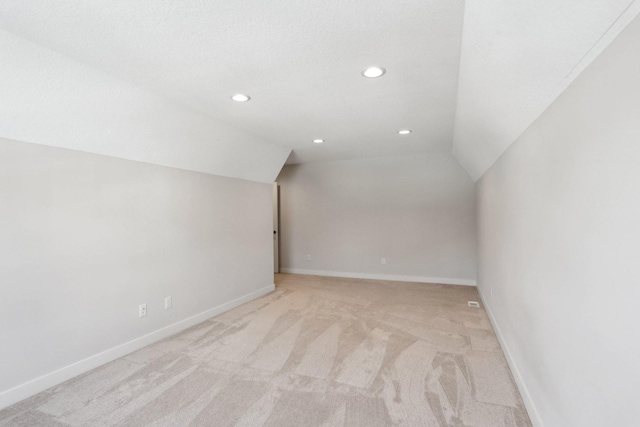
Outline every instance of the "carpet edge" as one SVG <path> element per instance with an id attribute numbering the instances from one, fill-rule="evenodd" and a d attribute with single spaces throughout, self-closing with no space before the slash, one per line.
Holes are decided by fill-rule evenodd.
<path id="1" fill-rule="evenodd" d="M 0 410 L 4 409 L 23 400 L 100 366 L 138 350 L 144 347 L 232 309 L 240 305 L 265 295 L 275 290 L 275 284 L 271 284 L 250 293 L 214 307 L 124 343 L 88 357 L 36 378 L 4 391 L 0 392 Z"/>
<path id="2" fill-rule="evenodd" d="M 532 398 L 528 388 L 513 357 L 501 331 L 496 322 L 490 307 L 486 302 L 486 299 L 483 294 L 480 287 L 478 287 L 478 293 L 499 343 L 508 365 L 511 371 L 523 401 L 530 419 L 530 420 L 534 427 L 544 427 L 542 420 L 535 403 Z"/>

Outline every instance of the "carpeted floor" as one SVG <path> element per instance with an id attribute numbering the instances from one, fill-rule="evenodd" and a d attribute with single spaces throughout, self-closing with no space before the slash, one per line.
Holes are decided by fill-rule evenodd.
<path id="1" fill-rule="evenodd" d="M 182 333 L 131 354 L 1 411 L 0 425 L 5 426 L 261 426 L 465 426 L 472 427 L 531 426 L 527 415 L 484 309 L 467 307 L 467 300 L 478 300 L 477 289 L 470 287 L 333 278 L 276 274 L 277 291 L 198 325 Z"/>

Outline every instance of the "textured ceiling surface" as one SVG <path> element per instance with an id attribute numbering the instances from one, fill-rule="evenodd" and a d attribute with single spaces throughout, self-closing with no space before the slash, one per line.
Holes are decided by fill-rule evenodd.
<path id="1" fill-rule="evenodd" d="M 153 0 L 116 0 L 107 2 L 80 0 L 68 0 L 60 2 L 3 0 L 0 4 L 0 27 L 10 32 L 119 77 L 147 87 L 176 102 L 278 144 L 293 148 L 290 163 L 340 158 L 371 157 L 427 151 L 450 151 L 454 116 L 464 1 L 460 0 L 414 0 L 402 1 L 370 0 L 281 0 L 275 1 L 217 0 L 213 1 Z M 378 79 L 366 79 L 360 73 L 369 65 L 379 65 L 388 69 L 386 75 Z M 250 94 L 252 101 L 243 104 L 233 103 L 229 97 L 237 92 Z M 413 129 L 412 135 L 400 136 L 396 132 L 403 128 Z M 323 138 L 326 142 L 321 147 L 312 143 L 313 138 Z"/>
<path id="2" fill-rule="evenodd" d="M 488 1 L 464 0 L 343 0 L 114 0 L 107 2 L 80 0 L 3 0 L 0 4 L 0 25 L 13 55 L 0 68 L 9 69 L 12 79 L 0 84 L 0 106 L 12 119 L 0 124 L 0 136 L 217 174 L 268 181 L 293 148 L 288 163 L 452 151 L 473 179 L 477 179 L 638 12 L 638 0 Z M 359 73 L 370 64 L 385 67 L 388 73 L 377 79 L 366 79 Z M 231 102 L 230 95 L 247 92 L 253 99 L 246 103 Z M 396 132 L 406 127 L 414 132 L 404 137 Z M 33 92 L 30 79 L 35 77 L 40 92 Z M 73 128 L 74 119 L 93 122 Z M 325 144 L 312 144 L 313 138 L 324 138 Z M 33 108 L 38 99 L 47 101 Z"/>
<path id="3" fill-rule="evenodd" d="M 632 0 L 540 0 L 515 2 L 511 0 L 479 1 L 471 0 L 466 2 L 457 109 L 453 145 L 454 154 L 473 179 L 477 181 L 495 161 L 613 39 L 639 12 L 640 2 Z"/>
<path id="4" fill-rule="evenodd" d="M 15 140 L 77 150 L 188 170 L 261 182 L 273 182 L 290 153 L 291 149 L 271 143 L 226 124 L 180 106 L 138 86 L 124 81 L 9 33 L 0 31 L 0 137 Z"/>

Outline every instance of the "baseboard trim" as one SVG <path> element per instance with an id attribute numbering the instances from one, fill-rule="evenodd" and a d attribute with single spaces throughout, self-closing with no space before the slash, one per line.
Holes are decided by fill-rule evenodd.
<path id="1" fill-rule="evenodd" d="M 265 295 L 275 290 L 275 284 L 265 287 L 177 322 L 140 337 L 74 363 L 0 393 L 0 410 L 86 372 L 144 347 L 218 315 L 247 302 Z"/>
<path id="2" fill-rule="evenodd" d="M 415 276 L 392 275 L 360 273 L 342 272 L 319 270 L 313 270 L 289 268 L 281 268 L 279 272 L 283 273 L 307 275 L 325 276 L 330 277 L 356 278 L 363 279 L 384 280 L 410 282 L 429 283 L 445 284 L 471 286 L 476 286 L 476 281 L 472 279 L 450 278 L 435 277 Z"/>
<path id="3" fill-rule="evenodd" d="M 500 328 L 497 323 L 494 317 L 490 307 L 480 288 L 478 286 L 478 293 L 490 320 L 508 364 L 511 370 L 532 423 L 534 427 L 544 427 L 542 420 L 533 399 L 517 365 L 505 340 Z"/>

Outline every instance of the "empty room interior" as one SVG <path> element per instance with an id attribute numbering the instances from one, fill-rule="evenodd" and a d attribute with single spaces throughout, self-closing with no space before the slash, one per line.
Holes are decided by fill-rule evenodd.
<path id="1" fill-rule="evenodd" d="M 196 0 L 32 1 L 2 0 L 0 10 L 0 426 L 283 426 L 632 427 L 640 420 L 640 15 L 640 0 L 579 1 L 369 0 Z"/>

